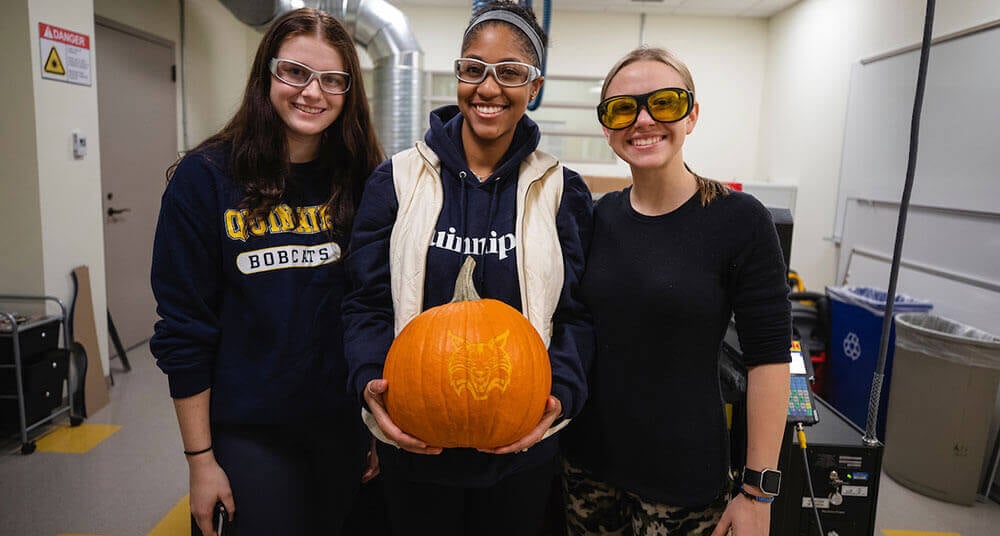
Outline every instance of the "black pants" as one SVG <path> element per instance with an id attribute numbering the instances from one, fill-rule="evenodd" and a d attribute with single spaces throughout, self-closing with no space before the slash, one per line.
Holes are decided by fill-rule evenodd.
<path id="1" fill-rule="evenodd" d="M 217 460 L 229 479 L 236 507 L 231 535 L 245 536 L 285 534 L 292 535 L 340 535 L 345 520 L 357 495 L 368 445 L 360 420 L 356 413 L 334 422 L 313 423 L 309 425 L 289 426 L 213 425 L 213 448 Z M 201 533 L 193 525 L 192 534 L 196 536 Z"/>
<path id="2" fill-rule="evenodd" d="M 407 481 L 387 470 L 383 475 L 389 519 L 393 534 L 448 536 L 536 536 L 542 530 L 556 466 L 554 461 L 510 475 L 493 486 L 485 488 L 468 488 Z"/>

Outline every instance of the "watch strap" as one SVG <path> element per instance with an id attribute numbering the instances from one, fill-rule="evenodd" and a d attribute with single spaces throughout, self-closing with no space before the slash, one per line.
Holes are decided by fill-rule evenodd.
<path id="1" fill-rule="evenodd" d="M 781 472 L 773 469 L 766 468 L 761 471 L 757 471 L 744 466 L 741 483 L 750 485 L 758 488 L 768 496 L 775 496 L 780 492 Z M 778 481 L 778 485 L 773 489 L 766 489 L 770 486 L 765 486 L 765 473 L 773 473 L 777 475 Z"/>
<path id="2" fill-rule="evenodd" d="M 748 491 L 740 484 L 739 489 L 741 494 L 750 499 L 757 502 L 769 504 L 774 502 L 775 497 L 771 496 L 760 496 L 753 494 Z"/>
<path id="3" fill-rule="evenodd" d="M 742 474 L 741 482 L 747 484 L 757 487 L 759 487 L 762 482 L 763 478 L 762 472 L 758 471 L 745 467 L 744 468 Z"/>

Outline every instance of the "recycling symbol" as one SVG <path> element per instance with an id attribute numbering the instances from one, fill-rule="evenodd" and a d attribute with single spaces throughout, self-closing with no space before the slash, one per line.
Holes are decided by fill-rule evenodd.
<path id="1" fill-rule="evenodd" d="M 845 355 L 853 361 L 857 361 L 861 356 L 862 351 L 859 337 L 854 332 L 849 332 L 843 341 L 843 348 Z"/>

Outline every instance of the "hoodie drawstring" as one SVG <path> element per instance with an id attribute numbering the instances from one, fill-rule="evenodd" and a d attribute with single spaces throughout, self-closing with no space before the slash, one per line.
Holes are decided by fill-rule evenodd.
<path id="1" fill-rule="evenodd" d="M 497 177 L 483 187 L 489 189 L 490 199 L 484 238 L 488 244 L 490 237 L 489 233 L 494 230 L 494 221 L 498 211 L 499 199 L 498 191 L 501 178 Z M 468 222 L 469 214 L 467 208 L 469 204 L 468 198 L 469 194 L 469 186 L 466 181 L 468 175 L 461 176 L 466 173 L 460 173 L 459 180 L 461 184 L 460 209 L 461 215 L 461 227 L 457 236 L 468 237 Z M 473 278 L 476 288 L 482 291 L 487 269 L 489 263 L 484 260 L 486 256 L 485 251 L 479 253 L 483 258 L 477 263 Z"/>
<path id="2" fill-rule="evenodd" d="M 488 233 L 494 230 L 494 220 L 498 210 L 499 198 L 497 191 L 499 188 L 499 183 L 502 179 L 498 176 L 489 186 L 491 191 L 489 196 L 491 196 L 487 221 L 486 232 Z M 486 262 L 482 262 L 479 266 L 481 266 L 479 278 L 480 288 L 485 280 L 487 267 L 490 264 Z M 487 240 L 490 238 L 487 234 Z"/>

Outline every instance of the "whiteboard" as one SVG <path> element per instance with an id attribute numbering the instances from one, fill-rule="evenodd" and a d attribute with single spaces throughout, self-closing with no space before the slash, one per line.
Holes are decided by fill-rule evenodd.
<path id="1" fill-rule="evenodd" d="M 932 45 L 929 59 L 912 198 L 913 204 L 1000 214 L 1000 27 L 995 27 Z M 919 49 L 864 64 L 859 62 L 852 69 L 833 236 L 839 240 L 843 234 L 847 207 L 851 199 L 890 201 L 900 199 L 905 178 L 919 58 Z"/>

